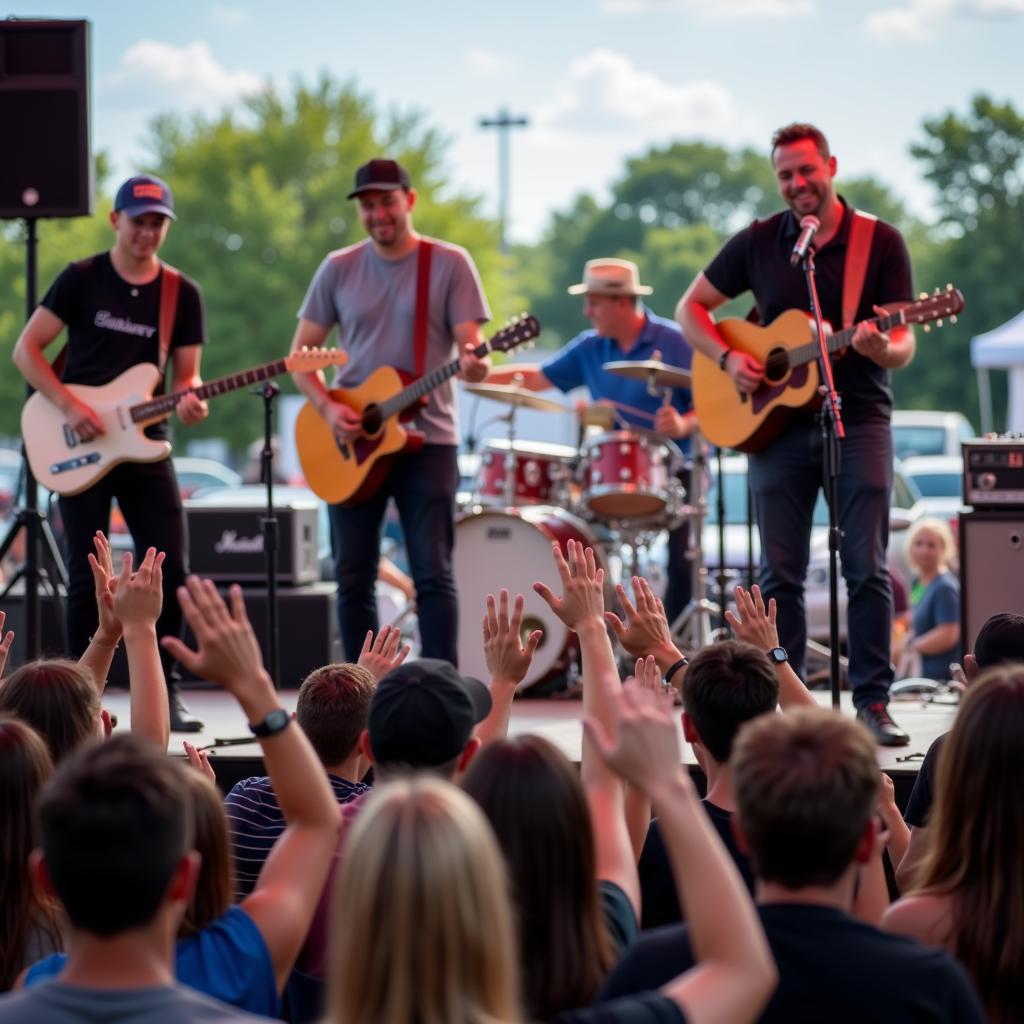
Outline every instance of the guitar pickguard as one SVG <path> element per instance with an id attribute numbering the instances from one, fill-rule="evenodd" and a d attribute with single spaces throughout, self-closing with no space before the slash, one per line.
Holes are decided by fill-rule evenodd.
<path id="1" fill-rule="evenodd" d="M 751 395 L 751 409 L 754 414 L 758 414 L 787 391 L 790 387 L 799 388 L 806 383 L 808 376 L 808 365 L 802 365 L 795 368 L 787 379 L 774 384 L 764 384 Z"/>
<path id="2" fill-rule="evenodd" d="M 356 466 L 361 466 L 372 458 L 379 448 L 385 435 L 380 433 L 373 437 L 361 436 L 357 438 L 350 444 L 339 444 L 339 449 L 345 459 L 350 458 L 349 448 L 355 457 Z"/>

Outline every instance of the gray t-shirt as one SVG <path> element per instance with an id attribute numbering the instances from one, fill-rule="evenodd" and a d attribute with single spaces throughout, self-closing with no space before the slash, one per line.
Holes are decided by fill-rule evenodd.
<path id="1" fill-rule="evenodd" d="M 94 989 L 67 985 L 52 979 L 27 990 L 0 997 L 0 1024 L 149 1024 L 220 1024 L 224 1022 L 257 1022 L 271 1019 L 249 1014 L 212 999 L 182 985 L 125 990 Z"/>
<path id="2" fill-rule="evenodd" d="M 415 369 L 414 330 L 418 248 L 408 256 L 392 262 L 379 256 L 369 240 L 330 253 L 319 266 L 297 316 L 325 327 L 338 324 L 340 346 L 347 351 L 350 360 L 339 369 L 335 387 L 355 387 L 381 366 L 391 366 L 411 375 Z M 460 355 L 453 343 L 452 330 L 457 323 L 470 322 L 484 323 L 491 317 L 475 265 L 465 249 L 434 239 L 430 278 L 425 373 L 438 368 Z M 426 407 L 417 413 L 414 425 L 425 433 L 427 443 L 455 445 L 459 439 L 454 383 L 451 379 L 429 393 Z"/>

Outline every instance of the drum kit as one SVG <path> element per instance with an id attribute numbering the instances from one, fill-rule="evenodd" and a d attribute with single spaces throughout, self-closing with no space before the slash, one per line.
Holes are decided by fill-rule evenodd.
<path id="1" fill-rule="evenodd" d="M 654 431 L 625 423 L 622 411 L 654 420 L 647 412 L 614 402 L 594 403 L 579 410 L 580 447 L 516 439 L 514 419 L 519 408 L 565 414 L 566 407 L 517 385 L 467 384 L 466 391 L 504 405 L 505 437 L 485 440 L 480 447 L 480 464 L 471 493 L 461 509 L 455 527 L 454 568 L 463 610 L 484 608 L 486 596 L 504 587 L 525 597 L 524 635 L 539 628 L 544 634 L 521 690 L 564 676 L 572 680 L 576 663 L 575 636 L 531 589 L 534 582 L 558 583 L 550 548 L 555 541 L 564 549 L 571 538 L 594 550 L 598 564 L 605 569 L 606 607 L 615 608 L 614 583 L 642 574 L 643 551 L 658 534 L 690 522 L 688 554 L 694 598 L 672 626 L 675 641 L 684 649 L 698 649 L 712 640 L 711 617 L 718 609 L 706 599 L 701 533 L 706 511 L 703 444 L 698 434 L 692 437 L 693 460 L 687 463 L 674 441 Z M 645 381 L 650 392 L 670 402 L 672 389 L 690 386 L 689 372 L 656 360 L 605 363 L 606 372 Z M 459 629 L 460 668 L 472 675 L 486 675 L 477 615 L 462 614 Z"/>

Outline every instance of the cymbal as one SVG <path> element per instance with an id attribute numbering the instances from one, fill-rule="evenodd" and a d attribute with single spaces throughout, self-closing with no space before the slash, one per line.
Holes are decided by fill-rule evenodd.
<path id="1" fill-rule="evenodd" d="M 657 386 L 673 388 L 689 388 L 691 384 L 691 373 L 687 370 L 655 360 L 644 361 L 619 361 L 604 363 L 602 368 L 612 374 L 638 380 L 649 382 Z"/>
<path id="2" fill-rule="evenodd" d="M 593 403 L 578 410 L 578 417 L 581 425 L 587 427 L 596 427 L 606 431 L 612 430 L 616 422 L 616 414 L 614 408 L 608 405 L 600 403 Z"/>
<path id="3" fill-rule="evenodd" d="M 529 390 L 515 385 L 507 385 L 482 383 L 465 385 L 466 391 L 484 398 L 518 407 L 525 407 L 540 411 L 562 413 L 568 411 L 566 407 L 560 403 L 540 396 Z"/>

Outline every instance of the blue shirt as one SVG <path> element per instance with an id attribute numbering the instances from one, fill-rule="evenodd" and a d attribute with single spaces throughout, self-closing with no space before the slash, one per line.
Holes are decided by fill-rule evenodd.
<path id="1" fill-rule="evenodd" d="M 176 943 L 175 975 L 178 982 L 202 993 L 244 1010 L 269 1017 L 279 1017 L 281 1008 L 274 968 L 263 936 L 251 918 L 242 908 L 235 906 L 197 933 Z M 52 954 L 32 966 L 26 975 L 25 987 L 29 988 L 60 973 L 67 961 L 67 954 Z"/>
<path id="2" fill-rule="evenodd" d="M 653 417 L 662 404 L 661 390 L 654 396 L 648 392 L 646 382 L 622 377 L 603 369 L 603 363 L 626 360 L 644 361 L 656 358 L 655 353 L 660 351 L 660 361 L 689 371 L 692 360 L 692 351 L 676 322 L 657 316 L 644 308 L 645 323 L 632 347 L 625 353 L 614 339 L 598 335 L 594 330 L 582 332 L 553 357 L 542 363 L 540 368 L 549 382 L 564 393 L 581 386 L 587 386 L 594 401 L 605 399 L 626 404 L 652 414 L 649 419 L 621 409 L 616 411 L 628 423 L 649 429 L 653 429 Z M 689 388 L 672 389 L 671 405 L 681 414 L 692 410 L 692 396 Z M 688 440 L 678 442 L 683 449 L 688 447 Z"/>
<path id="3" fill-rule="evenodd" d="M 225 804 L 235 869 L 235 898 L 238 902 L 253 891 L 260 872 L 272 848 L 287 826 L 269 778 L 264 776 L 244 779 L 237 783 L 226 796 Z M 369 787 L 362 783 L 353 783 L 337 775 L 327 774 L 337 803 L 343 804 L 368 791 Z"/>
<path id="4" fill-rule="evenodd" d="M 919 637 L 940 625 L 960 622 L 959 584 L 955 576 L 947 570 L 930 582 L 914 606 L 912 619 L 914 634 Z M 923 677 L 942 681 L 949 678 L 949 665 L 957 656 L 958 644 L 939 654 L 922 655 L 922 673 Z"/>

